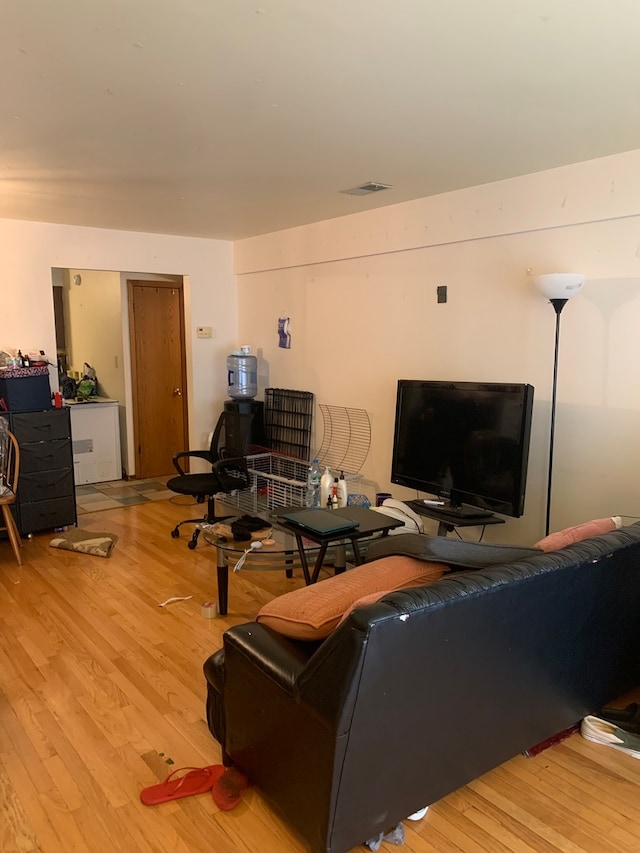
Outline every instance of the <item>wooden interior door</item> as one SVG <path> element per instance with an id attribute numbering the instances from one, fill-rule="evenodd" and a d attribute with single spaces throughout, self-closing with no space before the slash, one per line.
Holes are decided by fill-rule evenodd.
<path id="1" fill-rule="evenodd" d="M 170 282 L 129 280 L 128 285 L 129 317 L 132 382 L 135 461 L 135 474 L 138 479 L 174 474 L 172 459 L 174 453 L 188 448 L 188 439 L 183 289 L 181 282 Z"/>

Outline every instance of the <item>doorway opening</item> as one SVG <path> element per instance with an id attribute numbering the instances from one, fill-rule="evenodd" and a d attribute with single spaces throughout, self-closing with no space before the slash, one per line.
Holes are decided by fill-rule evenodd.
<path id="1" fill-rule="evenodd" d="M 144 372 L 133 375 L 128 292 L 128 282 L 140 281 L 166 284 L 184 291 L 183 276 L 64 268 L 53 268 L 52 277 L 57 354 L 59 369 L 74 377 L 83 375 L 85 362 L 95 370 L 97 382 L 97 396 L 103 400 L 116 401 L 119 461 L 117 476 L 126 479 L 139 479 L 141 475 L 136 465 L 134 414 L 134 385 L 137 391 L 140 382 L 153 383 L 155 374 L 166 369 L 166 362 L 153 360 L 145 364 Z M 84 477 L 77 477 L 77 485 L 105 482 L 105 472 L 90 472 Z M 185 364 L 184 310 L 183 310 L 180 361 Z M 187 446 L 185 437 L 184 442 L 172 447 L 168 457 L 167 474 L 171 473 L 171 456 L 176 450 Z M 74 468 L 77 473 L 83 461 L 77 452 L 83 449 L 74 446 Z M 154 337 L 162 337 L 165 329 L 157 328 Z M 186 388 L 182 387 L 185 411 L 187 404 Z M 90 445 L 84 444 L 85 453 Z M 185 430 L 188 430 L 185 414 Z"/>

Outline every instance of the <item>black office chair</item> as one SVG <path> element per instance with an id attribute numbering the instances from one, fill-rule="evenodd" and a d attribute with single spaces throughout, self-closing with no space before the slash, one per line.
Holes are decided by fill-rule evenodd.
<path id="1" fill-rule="evenodd" d="M 180 521 L 170 533 L 173 538 L 180 537 L 180 527 L 184 524 L 211 524 L 223 519 L 215 515 L 215 495 L 222 493 L 230 493 L 237 490 L 248 488 L 250 484 L 246 461 L 246 455 L 251 433 L 252 414 L 225 411 L 221 414 L 212 436 L 209 450 L 183 451 L 173 455 L 173 464 L 180 475 L 167 481 L 167 488 L 177 493 L 195 497 L 198 503 L 208 502 L 206 513 L 203 517 Z M 198 458 L 207 461 L 211 466 L 211 471 L 204 473 L 186 473 L 180 463 L 181 459 Z M 197 525 L 188 544 L 189 549 L 196 549 L 201 528 Z"/>

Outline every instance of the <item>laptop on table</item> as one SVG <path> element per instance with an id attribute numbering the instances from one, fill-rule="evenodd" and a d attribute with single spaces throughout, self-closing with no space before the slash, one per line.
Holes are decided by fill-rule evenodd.
<path id="1" fill-rule="evenodd" d="M 338 534 L 356 529 L 359 525 L 358 521 L 339 516 L 333 510 L 325 509 L 305 509 L 292 512 L 285 513 L 280 517 L 295 526 L 307 531 L 322 535 Z"/>

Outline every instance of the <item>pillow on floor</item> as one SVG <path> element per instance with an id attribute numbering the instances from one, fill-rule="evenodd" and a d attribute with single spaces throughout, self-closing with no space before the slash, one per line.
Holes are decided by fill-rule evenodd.
<path id="1" fill-rule="evenodd" d="M 596 519 L 552 533 L 536 543 L 535 547 L 547 552 L 554 551 L 576 542 L 620 528 L 622 524 L 620 516 Z"/>
<path id="2" fill-rule="evenodd" d="M 376 593 L 382 594 L 395 590 L 419 585 L 437 580 L 450 568 L 444 564 L 427 562 L 407 556 L 390 556 L 357 567 L 312 585 L 298 589 L 280 596 L 263 606 L 256 617 L 257 621 L 290 638 L 304 640 L 317 640 L 326 638 L 339 623 L 344 613 L 350 610 L 356 601 Z"/>

